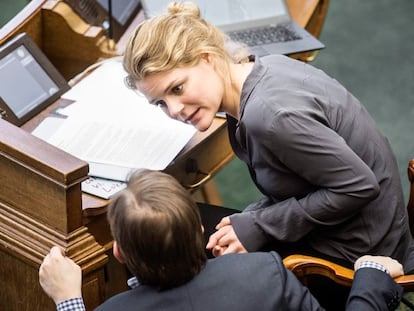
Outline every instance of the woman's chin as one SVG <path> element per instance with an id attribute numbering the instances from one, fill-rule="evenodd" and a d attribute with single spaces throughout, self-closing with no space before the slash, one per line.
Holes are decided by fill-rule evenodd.
<path id="1" fill-rule="evenodd" d="M 195 124 L 192 125 L 198 130 L 198 131 L 203 132 L 207 131 L 211 126 L 213 122 L 213 119 L 212 119 L 209 121 L 205 120 L 207 119 L 202 119 L 204 120 L 201 120 Z"/>
<path id="2" fill-rule="evenodd" d="M 199 132 L 203 132 L 207 131 L 209 127 L 200 126 L 198 123 L 195 127 Z"/>

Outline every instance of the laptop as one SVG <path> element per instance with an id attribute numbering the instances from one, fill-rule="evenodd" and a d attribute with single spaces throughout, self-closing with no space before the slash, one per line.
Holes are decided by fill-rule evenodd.
<path id="1" fill-rule="evenodd" d="M 326 47 L 317 39 L 291 19 L 285 0 L 193 0 L 199 7 L 203 18 L 207 20 L 229 35 L 233 40 L 243 42 L 248 46 L 250 53 L 260 56 L 271 54 L 282 54 L 287 55 L 295 53 L 317 50 Z M 170 0 L 142 0 L 141 2 L 144 12 L 146 18 L 166 12 Z"/>

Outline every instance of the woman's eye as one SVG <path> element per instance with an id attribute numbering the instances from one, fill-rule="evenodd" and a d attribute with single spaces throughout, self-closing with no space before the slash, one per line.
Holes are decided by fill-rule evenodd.
<path id="1" fill-rule="evenodd" d="M 183 85 L 177 85 L 179 86 L 175 86 L 172 90 L 173 93 L 176 94 L 181 94 L 183 90 Z"/>
<path id="2" fill-rule="evenodd" d="M 166 104 L 164 100 L 159 100 L 155 102 L 154 105 L 160 108 L 162 108 L 166 107 Z"/>

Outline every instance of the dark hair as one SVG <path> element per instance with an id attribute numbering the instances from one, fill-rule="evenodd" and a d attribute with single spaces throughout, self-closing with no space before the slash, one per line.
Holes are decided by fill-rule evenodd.
<path id="1" fill-rule="evenodd" d="M 137 278 L 141 284 L 154 286 L 160 289 L 166 289 L 184 284 L 193 278 L 205 266 L 206 258 L 204 246 L 204 239 L 199 211 L 189 192 L 181 186 L 177 180 L 168 174 L 156 171 L 146 170 L 139 170 L 131 176 L 127 188 L 114 198 L 108 207 L 108 219 L 113 237 L 126 261 L 126 265 Z"/>

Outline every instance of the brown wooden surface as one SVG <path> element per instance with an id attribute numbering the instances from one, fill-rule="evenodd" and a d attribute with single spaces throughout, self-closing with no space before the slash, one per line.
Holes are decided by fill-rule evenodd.
<path id="1" fill-rule="evenodd" d="M 88 164 L 28 134 L 57 106 L 71 104 L 61 99 L 19 128 L 0 119 L 0 287 L 0 310 L 55 310 L 54 304 L 43 292 L 38 283 L 38 267 L 52 245 L 60 245 L 72 259 L 81 266 L 83 275 L 83 294 L 88 311 L 92 309 L 108 297 L 126 289 L 127 270 L 111 256 L 112 240 L 106 219 L 105 207 L 109 201 L 81 193 L 80 184 L 87 176 Z M 77 16 L 71 8 L 60 0 L 32 0 L 21 12 L 0 30 L 0 45 L 19 33 L 26 31 L 63 75 L 69 80 L 99 59 L 113 56 L 114 52 L 100 27 L 90 26 Z M 198 198 L 214 204 L 220 204 L 220 198 L 211 178 L 234 157 L 228 141 L 226 123 L 224 119 L 217 118 L 209 131 L 196 134 L 174 161 L 165 171 L 173 175 Z M 141 12 L 118 43 L 118 53 L 124 46 L 130 32 L 144 18 Z M 308 18 L 301 7 L 290 7 L 293 18 L 301 18 L 305 23 Z"/>
<path id="2" fill-rule="evenodd" d="M 319 38 L 321 32 L 325 21 L 328 10 L 329 4 L 329 0 L 286 0 L 292 19 L 295 20 L 298 24 L 304 28 L 310 33 L 317 38 Z M 318 51 L 312 51 L 312 52 L 292 54 L 291 57 L 307 62 L 313 61 L 316 57 L 318 55 Z"/>
<path id="3" fill-rule="evenodd" d="M 295 254 L 287 257 L 283 260 L 285 267 L 292 271 L 305 286 L 308 285 L 308 277 L 312 275 L 320 275 L 331 279 L 336 283 L 351 288 L 354 275 L 354 270 L 342 266 L 324 259 L 310 256 Z M 405 291 L 414 291 L 414 275 L 404 275 L 394 279 L 399 284 L 404 287 Z"/>
<path id="4" fill-rule="evenodd" d="M 104 248 L 97 243 L 95 239 L 82 224 L 83 220 L 80 182 L 85 179 L 88 169 L 87 163 L 69 155 L 5 121 L 0 119 L 0 263 L 0 285 L 2 289 L 0 296 L 0 310 L 52 310 L 50 301 L 39 288 L 37 273 L 40 263 L 53 245 L 59 245 L 81 266 L 85 279 L 90 281 L 84 284 L 87 306 L 94 306 L 104 298 L 105 283 L 103 269 L 107 259 Z M 90 284 L 95 284 L 92 296 L 88 296 L 91 291 Z M 38 306 L 33 306 L 33 302 L 39 302 Z"/>
<path id="5" fill-rule="evenodd" d="M 292 18 L 294 20 L 301 26 L 311 32 L 314 36 L 319 37 L 320 32 L 323 26 L 325 16 L 328 8 L 329 0 L 285 0 Z M 321 18 L 317 24 L 312 27 L 316 28 L 309 28 L 310 24 L 314 22 L 311 20 L 315 18 Z"/>

